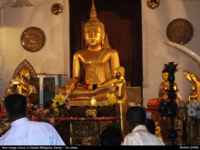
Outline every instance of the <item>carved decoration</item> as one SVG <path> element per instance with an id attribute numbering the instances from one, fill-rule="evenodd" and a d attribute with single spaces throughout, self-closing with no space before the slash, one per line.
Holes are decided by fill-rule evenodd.
<path id="1" fill-rule="evenodd" d="M 36 52 L 38 51 L 44 46 L 45 42 L 46 38 L 45 40 L 45 35 L 42 29 L 41 29 L 37 27 L 28 27 L 27 30 L 26 28 L 22 34 L 21 39 L 21 44 L 24 49 L 30 52 Z"/>
<path id="2" fill-rule="evenodd" d="M 179 18 L 177 19 L 176 19 L 170 22 L 167 27 L 167 36 L 170 41 L 181 44 L 185 44 L 189 42 L 192 39 L 193 35 L 193 27 L 191 23 L 187 20 L 185 19 Z"/>
<path id="3" fill-rule="evenodd" d="M 37 84 L 39 84 L 38 80 L 37 75 L 32 65 L 25 59 L 19 64 L 15 70 L 11 80 L 10 81 L 8 86 L 5 91 L 5 95 L 13 94 L 16 93 L 21 94 L 28 97 L 28 101 L 34 104 L 38 103 L 38 94 L 39 88 L 38 90 L 39 85 Z"/>
<path id="4" fill-rule="evenodd" d="M 152 9 L 154 9 L 158 7 L 159 7 L 160 3 L 160 0 L 147 0 L 147 6 Z"/>
<path id="5" fill-rule="evenodd" d="M 53 4 L 51 8 L 51 12 L 55 15 L 59 15 L 59 14 L 63 13 L 63 5 L 60 3 L 57 3 Z"/>

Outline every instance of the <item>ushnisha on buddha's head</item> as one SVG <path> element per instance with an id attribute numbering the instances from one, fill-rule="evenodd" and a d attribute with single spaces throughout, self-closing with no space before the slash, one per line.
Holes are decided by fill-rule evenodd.
<path id="1" fill-rule="evenodd" d="M 94 3 L 94 1 L 92 1 L 92 6 L 90 14 L 90 18 L 86 23 L 84 27 L 84 31 L 85 41 L 87 46 L 94 46 L 103 45 L 104 40 L 105 36 L 105 31 L 103 23 L 97 18 L 96 9 Z"/>

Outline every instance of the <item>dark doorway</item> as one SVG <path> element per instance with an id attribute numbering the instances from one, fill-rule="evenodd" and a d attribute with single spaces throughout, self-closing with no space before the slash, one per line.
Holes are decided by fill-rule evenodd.
<path id="1" fill-rule="evenodd" d="M 98 18 L 104 23 L 106 31 L 108 34 L 109 40 L 112 48 L 116 49 L 119 53 L 121 65 L 125 67 L 126 71 L 126 79 L 129 86 L 142 86 L 142 39 L 141 2 L 140 0 L 97 0 L 95 1 L 97 12 Z M 90 11 L 91 5 L 91 0 L 70 0 L 70 35 L 71 57 L 71 61 L 73 55 L 78 49 L 82 48 L 82 40 L 83 42 L 82 36 L 81 27 L 89 18 Z M 72 60 L 70 65 L 72 66 Z"/>

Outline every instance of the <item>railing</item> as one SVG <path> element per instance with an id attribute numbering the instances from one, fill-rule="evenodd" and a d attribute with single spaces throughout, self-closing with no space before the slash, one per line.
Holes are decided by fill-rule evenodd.
<path id="1" fill-rule="evenodd" d="M 67 74 L 49 74 L 43 73 L 39 73 L 38 72 L 37 77 L 39 80 L 39 103 L 40 105 L 44 105 L 45 101 L 49 101 L 51 98 L 52 100 L 55 95 L 55 91 L 56 93 L 57 88 L 62 86 L 66 83 L 68 76 L 67 78 Z M 53 90 L 52 88 L 51 95 L 46 94 L 45 96 L 45 89 L 44 85 L 45 87 L 45 79 L 49 79 L 49 81 L 46 81 L 46 82 L 50 82 L 50 78 L 51 79 L 55 80 L 53 81 L 55 82 L 51 85 L 51 83 L 48 84 L 50 84 L 50 87 L 48 87 L 49 89 L 52 85 Z M 46 83 L 47 84 L 49 83 Z"/>
<path id="2" fill-rule="evenodd" d="M 57 122 L 58 120 L 58 122 L 65 121 L 120 121 L 120 117 L 113 116 L 105 117 L 76 117 L 69 116 L 65 117 L 59 117 L 55 118 Z"/>

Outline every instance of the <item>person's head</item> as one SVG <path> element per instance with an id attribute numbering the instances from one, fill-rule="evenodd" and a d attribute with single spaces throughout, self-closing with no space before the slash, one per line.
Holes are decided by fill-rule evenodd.
<path id="1" fill-rule="evenodd" d="M 120 145 L 123 139 L 122 133 L 120 128 L 118 126 L 110 125 L 106 127 L 105 130 L 104 129 L 100 136 L 100 144 L 105 146 L 108 145 L 106 146 L 111 145 Z"/>
<path id="2" fill-rule="evenodd" d="M 156 128 L 154 121 L 151 119 L 147 119 L 146 122 L 146 126 L 149 132 L 153 134 L 155 134 L 155 126 Z"/>
<path id="3" fill-rule="evenodd" d="M 92 46 L 96 46 L 100 44 L 103 44 L 105 36 L 105 32 L 103 23 L 97 18 L 96 11 L 93 0 L 92 6 L 90 14 L 90 18 L 86 23 L 84 27 L 84 33 L 86 44 Z"/>
<path id="4" fill-rule="evenodd" d="M 5 98 L 4 103 L 7 114 L 10 120 L 13 121 L 15 120 L 26 116 L 26 106 L 27 104 L 26 97 L 22 95 L 18 94 L 11 94 L 13 95 L 9 95 Z"/>
<path id="5" fill-rule="evenodd" d="M 144 108 L 142 107 L 136 106 L 132 106 L 134 107 L 129 107 L 126 113 L 126 119 L 128 123 L 128 126 L 132 129 L 136 127 L 138 125 L 145 125 L 146 119 L 146 113 Z"/>

